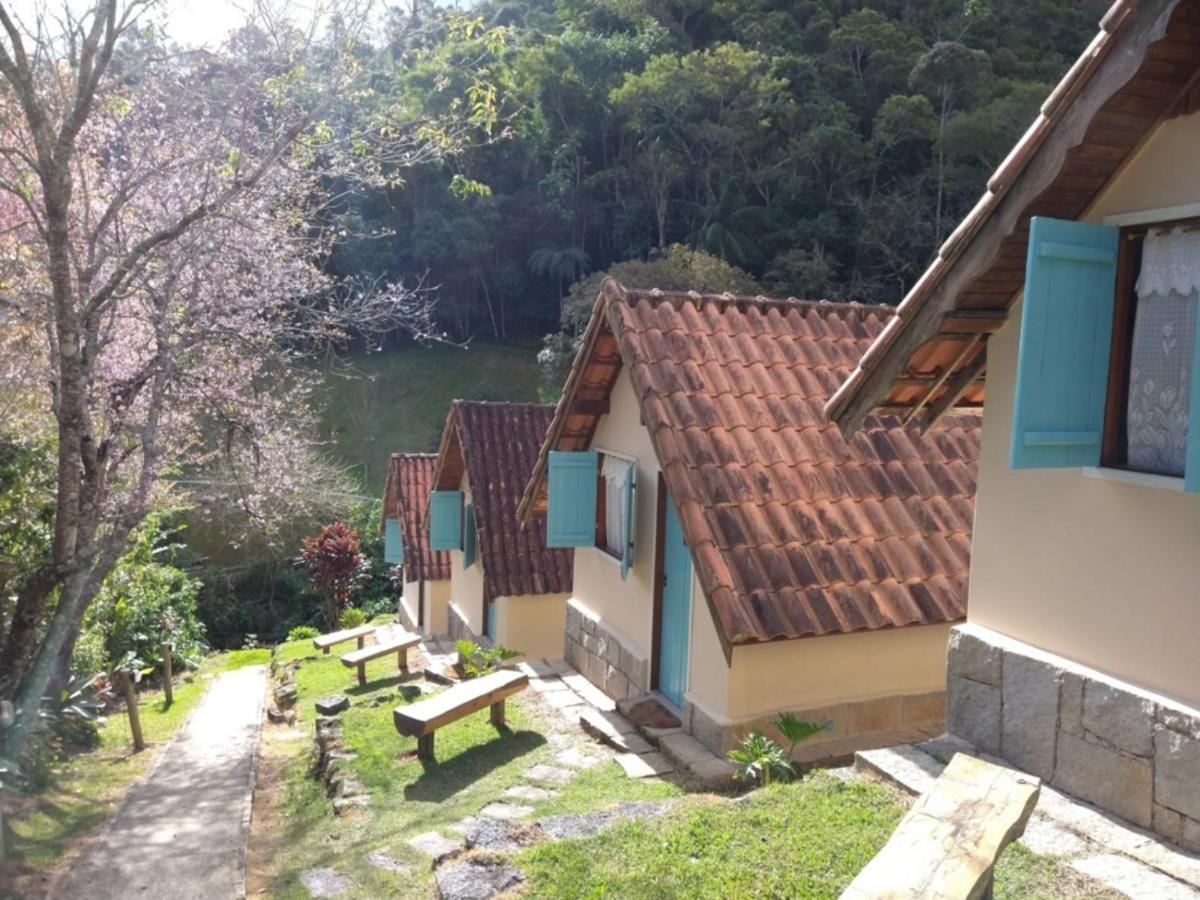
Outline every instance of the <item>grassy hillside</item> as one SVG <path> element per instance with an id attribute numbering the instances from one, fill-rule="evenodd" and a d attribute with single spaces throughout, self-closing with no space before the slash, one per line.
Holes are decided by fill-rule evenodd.
<path id="1" fill-rule="evenodd" d="M 369 354 L 355 354 L 350 360 L 349 372 L 340 370 L 327 376 L 326 428 L 344 462 L 351 467 L 367 492 L 375 496 L 382 491 L 389 453 L 405 451 L 431 451 L 436 447 L 450 402 L 454 399 L 537 401 L 539 374 L 536 362 L 537 343 L 489 344 L 474 342 L 466 350 L 448 346 L 416 347 Z"/>

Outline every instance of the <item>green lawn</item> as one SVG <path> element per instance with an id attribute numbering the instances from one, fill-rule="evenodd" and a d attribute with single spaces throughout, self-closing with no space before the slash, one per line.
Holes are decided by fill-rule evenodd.
<path id="1" fill-rule="evenodd" d="M 798 782 L 759 790 L 737 802 L 701 795 L 689 797 L 662 820 L 618 825 L 592 838 L 536 846 L 516 856 L 517 866 L 528 876 L 527 896 L 542 898 L 677 898 L 780 897 L 835 898 L 885 843 L 907 807 L 899 796 L 882 786 L 867 782 L 846 783 L 817 771 Z M 1017 900 L 1117 897 L 1053 860 L 1035 855 L 1019 845 L 1008 848 L 997 867 L 996 897 Z"/>
<path id="2" fill-rule="evenodd" d="M 148 749 L 140 754 L 131 753 L 131 735 L 127 716 L 123 712 L 109 717 L 101 730 L 101 745 L 97 750 L 72 756 L 54 766 L 47 787 L 36 793 L 10 795 L 6 800 L 7 851 L 17 878 L 29 878 L 50 869 L 61 859 L 66 849 L 104 822 L 127 787 L 147 770 L 199 700 L 211 678 L 220 671 L 268 661 L 269 650 L 216 654 L 205 659 L 198 671 L 175 683 L 173 704 L 167 709 L 161 691 L 145 692 L 139 699 L 140 720 Z"/>
<path id="3" fill-rule="evenodd" d="M 256 799 L 257 835 L 251 839 L 251 891 L 288 899 L 307 897 L 298 877 L 307 868 L 332 867 L 352 877 L 354 885 L 342 898 L 428 898 L 433 888 L 428 858 L 407 846 L 407 838 L 432 829 L 454 837 L 449 827 L 496 799 L 534 762 L 553 762 L 552 732 L 568 728 L 558 719 L 545 717 L 529 691 L 509 701 L 511 734 L 497 735 L 483 711 L 437 732 L 437 764 L 423 765 L 414 757 L 415 741 L 395 733 L 390 710 L 406 702 L 391 658 L 369 664 L 367 685 L 360 689 L 335 655 L 317 657 L 306 640 L 281 646 L 278 660 L 303 659 L 297 675 L 300 738 L 282 740 L 291 730 L 268 728 L 264 754 L 270 800 Z M 662 819 L 618 825 L 592 838 L 537 845 L 515 856 L 516 864 L 529 878 L 524 895 L 541 898 L 620 897 L 624 898 L 835 897 L 886 841 L 905 810 L 907 799 L 874 782 L 845 782 L 821 772 L 735 800 L 712 794 L 688 794 L 669 781 L 627 779 L 615 763 L 607 762 L 580 773 L 551 800 L 536 805 L 535 816 L 605 809 L 618 801 L 681 798 Z M 338 819 L 312 771 L 313 700 L 333 692 L 346 692 L 354 704 L 343 716 L 344 742 L 359 755 L 351 764 L 372 798 L 368 808 Z M 1110 896 L 1062 865 L 1014 846 L 1005 855 L 998 870 L 997 897 L 1038 899 Z M 411 868 L 406 874 L 390 873 L 363 863 L 364 855 L 380 849 Z"/>
<path id="4" fill-rule="evenodd" d="M 343 462 L 361 477 L 363 488 L 374 495 L 382 491 L 389 453 L 434 451 L 451 401 L 457 399 L 537 401 L 540 376 L 536 361 L 537 343 L 492 344 L 476 341 L 465 349 L 449 346 L 415 347 L 369 354 L 361 352 L 350 357 L 350 371 L 331 373 L 326 379 L 326 426 Z"/>
<path id="5" fill-rule="evenodd" d="M 278 801 L 271 809 L 256 808 L 262 828 L 252 840 L 251 858 L 266 858 L 269 871 L 251 872 L 251 881 L 273 897 L 308 897 L 298 878 L 304 869 L 331 865 L 351 875 L 357 886 L 346 898 L 429 897 L 432 880 L 428 858 L 408 846 L 407 838 L 434 829 L 453 836 L 447 827 L 477 812 L 490 801 L 501 799 L 505 788 L 518 784 L 523 771 L 533 764 L 552 762 L 556 751 L 546 736 L 564 723 L 547 721 L 527 693 L 508 701 L 509 733 L 501 734 L 491 727 L 485 710 L 438 731 L 435 764 L 425 765 L 415 758 L 416 740 L 398 735 L 392 721 L 392 708 L 407 702 L 391 656 L 368 664 L 368 685 L 357 687 L 353 671 L 342 666 L 336 654 L 314 655 L 309 641 L 281 645 L 278 660 L 303 659 L 297 674 L 299 718 L 296 727 L 311 736 L 316 698 L 339 691 L 352 698 L 352 708 L 342 715 L 344 743 L 360 755 L 351 764 L 372 799 L 368 808 L 343 818 L 335 817 L 322 785 L 312 776 L 311 740 L 274 742 L 269 728 L 264 756 L 269 778 L 278 783 Z M 676 796 L 680 790 L 670 783 L 629 781 L 614 763 L 607 763 L 579 775 L 557 798 L 538 807 L 538 814 L 576 809 L 593 809 L 620 799 L 643 800 Z M 412 866 L 414 874 L 393 874 L 362 863 L 363 855 L 379 849 Z M 271 843 L 269 847 L 253 847 L 256 841 Z"/>

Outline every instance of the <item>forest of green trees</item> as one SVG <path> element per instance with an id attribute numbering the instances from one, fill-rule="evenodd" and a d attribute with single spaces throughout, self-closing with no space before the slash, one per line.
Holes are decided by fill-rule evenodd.
<path id="1" fill-rule="evenodd" d="M 446 68 L 398 64 L 400 101 L 416 113 L 453 95 L 487 91 L 495 106 L 495 139 L 406 174 L 404 183 L 354 194 L 342 210 L 348 227 L 328 262 L 332 274 L 425 279 L 440 288 L 439 318 L 451 337 L 530 335 L 556 330 L 562 298 L 579 278 L 625 260 L 652 260 L 677 243 L 708 252 L 744 270 L 770 294 L 896 302 L 926 264 L 934 248 L 978 198 L 987 177 L 1094 32 L 1107 0 L 577 0 L 489 0 L 467 11 L 486 43 L 450 21 L 463 15 L 414 0 L 392 11 L 387 37 L 395 62 L 432 55 L 456 66 L 464 83 L 443 88 Z"/>

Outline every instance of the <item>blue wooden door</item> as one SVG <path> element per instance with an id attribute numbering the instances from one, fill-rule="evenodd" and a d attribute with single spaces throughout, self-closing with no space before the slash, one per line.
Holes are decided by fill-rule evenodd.
<path id="1" fill-rule="evenodd" d="M 683 697 L 687 687 L 688 650 L 690 625 L 690 602 L 692 575 L 690 554 L 684 539 L 673 501 L 666 497 L 663 533 L 662 617 L 658 652 L 659 666 L 659 691 L 678 706 L 682 706 Z"/>

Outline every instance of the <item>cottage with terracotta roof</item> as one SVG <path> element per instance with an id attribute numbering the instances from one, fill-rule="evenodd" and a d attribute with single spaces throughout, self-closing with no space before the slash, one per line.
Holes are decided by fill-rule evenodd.
<path id="1" fill-rule="evenodd" d="M 430 549 L 427 530 L 423 526 L 428 504 L 436 458 L 433 454 L 391 454 L 383 499 L 381 528 L 385 539 L 385 563 L 401 567 L 402 585 L 398 611 L 404 624 L 426 635 L 446 632 L 446 612 L 450 594 L 450 554 Z"/>
<path id="2" fill-rule="evenodd" d="M 522 529 L 517 522 L 516 509 L 553 416 L 552 405 L 455 400 L 445 423 L 433 473 L 428 522 L 430 546 L 449 553 L 451 586 L 447 614 L 447 631 L 452 638 L 486 639 L 531 657 L 558 657 L 562 655 L 565 606 L 572 584 L 572 550 L 547 548 L 544 524 Z"/>
<path id="3" fill-rule="evenodd" d="M 813 759 L 939 731 L 943 718 L 945 647 L 950 624 L 963 619 L 979 428 L 974 416 L 957 419 L 924 438 L 890 418 L 871 422 L 863 434 L 848 442 L 823 416 L 822 406 L 892 315 L 890 307 L 628 290 L 610 279 L 602 289 L 520 508 L 528 528 L 547 527 L 550 544 L 576 547 L 574 587 L 567 613 L 567 659 L 612 697 L 625 698 L 656 690 L 697 737 L 719 753 L 782 710 L 834 723 L 833 730 L 798 748 Z"/>
<path id="4" fill-rule="evenodd" d="M 989 181 L 985 195 L 948 240 L 827 408 L 847 433 L 878 412 L 904 414 L 927 426 L 948 410 L 986 404 L 967 622 L 951 634 L 947 722 L 951 731 L 1066 790 L 1177 841 L 1200 848 L 1200 551 L 1200 327 L 1200 0 L 1118 0 L 1104 17 L 1095 39 L 1044 104 L 1038 117 Z"/>

